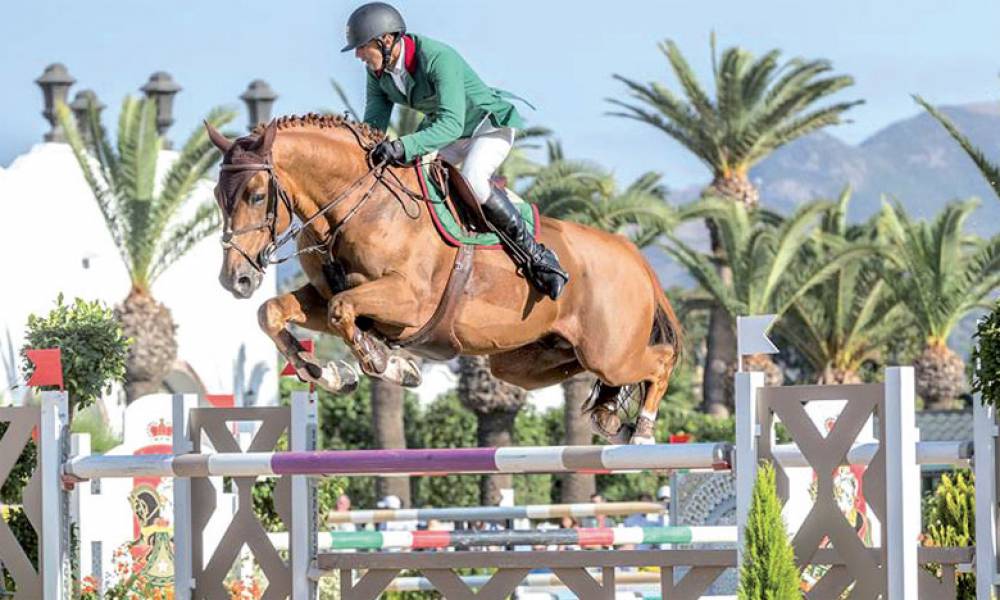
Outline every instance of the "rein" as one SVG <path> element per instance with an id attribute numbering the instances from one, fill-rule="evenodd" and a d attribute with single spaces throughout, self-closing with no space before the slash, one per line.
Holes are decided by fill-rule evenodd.
<path id="1" fill-rule="evenodd" d="M 268 265 L 279 264 L 305 253 L 322 253 L 332 248 L 344 226 L 355 216 L 371 197 L 377 185 L 381 183 L 401 202 L 405 214 L 412 219 L 419 218 L 419 203 L 415 215 L 410 214 L 398 191 L 418 202 L 423 199 L 423 195 L 406 187 L 395 172 L 387 168 L 386 162 L 370 166 L 367 171 L 301 223 L 291 225 L 286 233 L 279 237 L 277 227 L 279 202 L 284 205 L 291 219 L 294 213 L 292 200 L 276 175 L 269 155 L 261 163 L 223 164 L 220 170 L 235 173 L 254 171 L 266 171 L 268 176 L 267 212 L 264 221 L 233 231 L 230 212 L 224 206 L 235 206 L 250 178 L 238 187 L 232 199 L 223 198 L 224 227 L 221 241 L 222 247 L 236 249 L 258 272 L 263 273 Z M 282 258 L 275 259 L 274 254 L 282 247 L 299 236 L 309 226 L 349 197 L 370 176 L 374 176 L 372 182 L 360 200 L 336 225 L 328 238 L 320 243 L 302 248 Z M 234 240 L 235 236 L 264 229 L 269 232 L 270 239 L 256 256 L 252 256 Z M 350 127 L 363 150 L 368 150 L 357 131 Z M 394 181 L 384 178 L 388 173 Z"/>

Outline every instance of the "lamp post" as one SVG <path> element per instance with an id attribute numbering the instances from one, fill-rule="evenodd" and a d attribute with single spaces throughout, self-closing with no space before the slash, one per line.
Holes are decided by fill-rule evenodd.
<path id="1" fill-rule="evenodd" d="M 85 144 L 89 145 L 95 140 L 92 136 L 92 131 L 89 125 L 89 110 L 92 105 L 99 116 L 105 105 L 100 102 L 93 90 L 88 89 L 77 92 L 72 103 L 68 106 L 72 109 L 77 126 L 84 140 Z"/>
<path id="2" fill-rule="evenodd" d="M 256 126 L 268 122 L 271 117 L 271 113 L 274 103 L 278 96 L 266 82 L 260 79 L 256 79 L 249 84 L 245 92 L 240 97 L 246 104 L 249 115 L 249 124 L 248 129 L 252 130 Z"/>
<path id="3" fill-rule="evenodd" d="M 172 143 L 165 136 L 165 132 L 174 122 L 172 113 L 174 96 L 182 89 L 169 74 L 163 71 L 158 71 L 151 75 L 148 82 L 141 89 L 149 99 L 155 101 L 156 111 L 156 120 L 157 130 L 162 139 L 162 148 L 167 149 L 172 149 Z"/>
<path id="4" fill-rule="evenodd" d="M 42 114 L 51 125 L 51 130 L 44 135 L 44 141 L 49 142 L 65 142 L 65 134 L 58 122 L 55 112 L 55 107 L 58 102 L 66 102 L 69 89 L 76 81 L 69 73 L 65 66 L 59 62 L 49 65 L 40 77 L 34 81 L 42 88 L 44 100 L 44 109 Z"/>

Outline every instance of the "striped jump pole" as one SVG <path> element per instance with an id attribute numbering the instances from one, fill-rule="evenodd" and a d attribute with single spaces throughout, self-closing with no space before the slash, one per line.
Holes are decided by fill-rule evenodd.
<path id="1" fill-rule="evenodd" d="M 427 521 L 431 520 L 461 522 L 466 521 L 504 521 L 520 519 L 542 520 L 569 517 L 573 518 L 584 517 L 641 514 L 657 514 L 665 512 L 665 506 L 654 502 L 610 502 L 606 503 L 582 503 L 516 506 L 508 507 L 499 506 L 483 507 L 451 507 L 406 509 L 357 510 L 331 513 L 326 520 L 331 523 L 347 523 L 364 524 L 403 521 Z"/>
<path id="2" fill-rule="evenodd" d="M 634 527 L 519 530 L 395 531 L 359 531 L 353 532 L 337 531 L 320 533 L 319 546 L 326 550 L 408 550 L 505 546 L 590 546 L 599 547 L 637 545 L 722 543 L 735 542 L 737 537 L 735 526 L 718 526 L 678 527 Z M 286 534 L 268 534 L 276 547 L 280 547 Z"/>
<path id="3" fill-rule="evenodd" d="M 205 454 L 128 456 L 108 455 L 78 457 L 67 462 L 62 472 L 67 478 L 78 480 L 123 477 L 183 477 L 303 475 L 320 476 L 324 475 L 369 476 L 403 475 L 410 476 L 434 475 L 509 473 L 606 473 L 693 468 L 727 470 L 731 468 L 732 445 L 726 443 L 473 448 L 260 452 Z"/>
<path id="4" fill-rule="evenodd" d="M 422 577 L 398 577 L 384 590 L 388 592 L 421 591 L 429 591 L 438 589 L 430 581 Z M 660 573 L 648 571 L 624 571 L 615 573 L 615 585 L 632 585 L 655 584 L 660 582 Z M 532 573 L 525 577 L 520 587 L 529 588 L 565 588 L 565 584 L 554 573 Z M 480 588 L 489 583 L 493 576 L 488 575 L 461 576 L 461 581 L 471 588 Z M 601 571 L 595 571 L 591 574 L 599 582 L 603 581 Z"/>

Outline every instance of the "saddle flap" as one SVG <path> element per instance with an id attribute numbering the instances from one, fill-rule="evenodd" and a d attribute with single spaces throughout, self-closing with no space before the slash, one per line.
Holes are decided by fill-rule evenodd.
<path id="1" fill-rule="evenodd" d="M 435 162 L 435 166 L 439 166 L 440 172 L 444 179 L 442 190 L 446 190 L 448 196 L 452 201 L 462 223 L 472 231 L 480 233 L 489 233 L 493 231 L 488 224 L 477 199 L 468 182 L 457 167 L 439 156 Z"/>

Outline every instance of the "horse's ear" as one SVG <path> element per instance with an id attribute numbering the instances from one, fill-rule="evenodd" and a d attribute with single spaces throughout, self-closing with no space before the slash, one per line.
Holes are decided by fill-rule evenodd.
<path id="1" fill-rule="evenodd" d="M 232 147 L 233 141 L 230 140 L 207 121 L 204 121 L 204 125 L 210 139 L 217 148 L 224 154 Z"/>
<path id="2" fill-rule="evenodd" d="M 260 155 L 268 155 L 274 142 L 277 131 L 277 120 L 271 120 L 265 128 L 262 134 L 260 135 L 258 143 L 254 149 L 255 152 Z"/>

